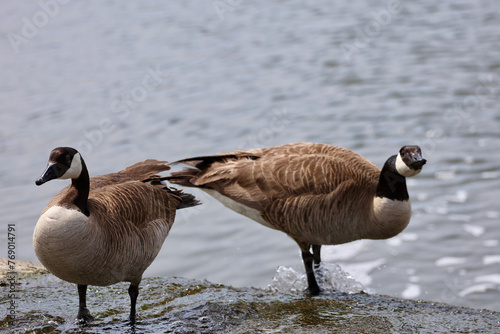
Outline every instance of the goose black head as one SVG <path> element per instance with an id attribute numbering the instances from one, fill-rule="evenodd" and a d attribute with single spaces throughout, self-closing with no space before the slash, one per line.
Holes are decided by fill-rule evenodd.
<path id="1" fill-rule="evenodd" d="M 41 176 L 35 182 L 36 185 L 41 185 L 53 179 L 66 179 L 70 178 L 75 179 L 79 177 L 82 171 L 82 159 L 78 151 L 70 147 L 58 147 L 51 151 L 47 167 Z"/>
<path id="2" fill-rule="evenodd" d="M 415 145 L 408 145 L 402 147 L 399 152 L 396 158 L 396 169 L 401 176 L 407 177 L 411 177 L 416 175 L 420 173 L 424 164 L 426 164 L 426 159 L 422 159 L 422 153 L 420 147 Z"/>

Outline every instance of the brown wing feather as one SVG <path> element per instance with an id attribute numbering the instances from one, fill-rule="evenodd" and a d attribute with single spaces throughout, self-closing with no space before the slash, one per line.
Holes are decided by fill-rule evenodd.
<path id="1" fill-rule="evenodd" d="M 143 161 L 135 163 L 116 173 L 112 173 L 93 177 L 90 180 L 90 187 L 91 191 L 109 185 L 130 181 L 132 180 L 141 181 L 155 177 L 158 177 L 158 173 L 171 169 L 167 164 L 167 161 L 160 161 L 153 159 L 148 159 Z"/>
<path id="2" fill-rule="evenodd" d="M 170 166 L 168 166 L 167 161 L 160 161 L 153 159 L 146 159 L 146 160 L 139 162 L 133 164 L 127 167 L 117 174 L 129 176 L 128 177 L 140 179 L 153 177 L 156 174 L 170 169 Z"/>
<path id="3" fill-rule="evenodd" d="M 87 205 L 91 215 L 90 219 L 94 221 L 104 222 L 105 221 L 115 221 L 121 225 L 134 225 L 138 227 L 142 227 L 154 221 L 171 226 L 174 220 L 175 212 L 181 201 L 179 197 L 171 194 L 161 187 L 137 181 L 130 181 L 124 183 L 102 187 L 90 193 Z"/>

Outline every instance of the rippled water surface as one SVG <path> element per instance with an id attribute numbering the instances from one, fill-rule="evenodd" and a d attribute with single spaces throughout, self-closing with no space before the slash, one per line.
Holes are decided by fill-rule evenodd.
<path id="1" fill-rule="evenodd" d="M 231 1 L 67 2 L 60 4 L 54 0 L 49 7 L 33 1 L 4 2 L 0 9 L 1 120 L 0 125 L 0 211 L 5 228 L 0 234 L 5 246 L 7 223 L 16 224 L 16 253 L 19 260 L 37 261 L 31 243 L 32 230 L 43 207 L 67 181 L 52 182 L 38 188 L 33 184 L 44 168 L 51 148 L 70 145 L 81 151 L 92 176 L 115 171 L 144 158 L 173 160 L 193 156 L 300 141 L 324 142 L 353 149 L 380 166 L 404 144 L 420 144 L 428 163 L 421 174 L 407 182 L 414 207 L 412 221 L 402 234 L 385 241 L 364 240 L 336 247 L 324 247 L 323 259 L 339 265 L 369 290 L 376 293 L 500 311 L 500 113 L 498 108 L 500 89 L 500 7 L 497 1 L 354 1 L 334 3 L 326 1 Z M 174 276 L 202 279 L 237 287 L 267 287 L 278 270 L 303 271 L 298 248 L 291 239 L 228 210 L 201 192 L 193 191 L 205 204 L 191 210 L 182 210 L 158 258 L 146 272 L 146 276 Z"/>

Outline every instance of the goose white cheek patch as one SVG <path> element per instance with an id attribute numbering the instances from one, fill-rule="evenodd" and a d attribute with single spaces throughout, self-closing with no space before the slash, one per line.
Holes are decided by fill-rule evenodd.
<path id="1" fill-rule="evenodd" d="M 401 154 L 398 154 L 396 160 L 396 169 L 398 173 L 405 177 L 411 177 L 416 175 L 420 173 L 421 169 L 417 170 L 412 169 L 407 166 L 404 162 L 401 156 Z"/>
<path id="2" fill-rule="evenodd" d="M 76 153 L 73 157 L 70 167 L 59 179 L 77 178 L 80 176 L 82 169 L 81 157 L 79 153 Z"/>

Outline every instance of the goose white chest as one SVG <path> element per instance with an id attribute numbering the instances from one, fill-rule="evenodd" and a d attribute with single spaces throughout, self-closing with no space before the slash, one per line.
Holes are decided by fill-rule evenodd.
<path id="1" fill-rule="evenodd" d="M 36 225 L 33 236 L 33 244 L 35 252 L 40 261 L 47 269 L 60 278 L 67 281 L 76 283 L 76 277 L 81 276 L 86 269 L 86 259 L 88 259 L 89 249 L 94 247 L 97 236 L 92 234 L 91 228 L 89 225 L 89 218 L 77 210 L 70 209 L 57 205 L 48 209 L 45 213 L 41 215 Z"/>

